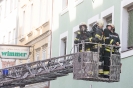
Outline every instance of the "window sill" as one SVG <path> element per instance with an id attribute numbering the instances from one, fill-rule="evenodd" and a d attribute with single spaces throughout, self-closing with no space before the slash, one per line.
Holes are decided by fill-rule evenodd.
<path id="1" fill-rule="evenodd" d="M 121 54 L 121 58 L 125 58 L 128 57 L 133 56 L 133 49 L 129 49 L 131 50 L 122 51 Z"/>
<path id="2" fill-rule="evenodd" d="M 33 32 L 32 31 L 28 34 L 27 35 L 28 37 L 32 36 Z"/>
<path id="3" fill-rule="evenodd" d="M 22 42 L 25 40 L 24 36 L 23 38 L 22 36 L 19 41 Z"/>
<path id="4" fill-rule="evenodd" d="M 61 16 L 66 13 L 68 12 L 68 7 L 64 9 L 63 9 L 61 13 L 60 14 Z"/>
<path id="5" fill-rule="evenodd" d="M 39 27 L 35 30 L 40 31 L 41 27 Z"/>
<path id="6" fill-rule="evenodd" d="M 76 1 L 75 2 L 75 6 L 76 6 L 82 3 L 84 1 L 82 0 L 78 0 Z"/>
<path id="7" fill-rule="evenodd" d="M 50 23 L 47 21 L 41 26 L 45 27 Z"/>

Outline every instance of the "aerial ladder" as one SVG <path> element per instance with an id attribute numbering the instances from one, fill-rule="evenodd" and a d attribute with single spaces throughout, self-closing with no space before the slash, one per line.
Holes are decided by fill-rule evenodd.
<path id="1" fill-rule="evenodd" d="M 81 41 L 83 42 L 74 45 L 74 53 L 62 56 L 50 58 L 50 59 L 43 60 L 37 61 L 31 63 L 27 63 L 6 68 L 2 69 L 0 69 L 0 88 L 9 88 L 16 87 L 20 86 L 22 88 L 26 85 L 42 82 L 44 82 L 54 80 L 59 77 L 65 76 L 69 74 L 69 73 L 73 73 L 73 79 L 78 80 L 94 81 L 101 82 L 119 82 L 120 80 L 121 62 L 120 54 L 113 54 L 112 51 L 114 47 L 118 47 L 118 46 L 103 44 L 102 45 L 106 47 L 107 46 L 111 48 L 110 57 L 110 67 L 109 65 L 110 71 L 109 78 L 102 78 L 98 76 L 99 64 L 99 60 L 100 44 Z M 86 43 L 90 44 L 94 44 L 98 46 L 98 52 L 86 51 L 84 51 L 85 45 Z M 80 44 L 82 45 L 82 52 L 79 52 L 78 49 Z"/>

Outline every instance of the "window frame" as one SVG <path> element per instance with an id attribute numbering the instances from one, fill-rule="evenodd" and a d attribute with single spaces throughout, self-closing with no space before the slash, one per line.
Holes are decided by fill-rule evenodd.
<path id="1" fill-rule="evenodd" d="M 104 28 L 106 28 L 107 22 L 107 18 L 111 16 L 112 16 L 112 22 L 114 25 L 114 6 L 111 6 L 111 7 L 101 12 L 101 19 L 103 19 L 103 20 L 105 24 L 104 23 Z"/>
<path id="2" fill-rule="evenodd" d="M 72 38 L 72 45 L 73 49 L 72 49 L 71 53 L 74 53 L 74 39 L 76 38 L 76 34 L 80 29 L 79 30 L 79 25 L 78 25 L 74 27 L 73 26 Z"/>
<path id="3" fill-rule="evenodd" d="M 62 39 L 66 38 L 66 43 L 67 41 L 66 46 L 66 54 L 67 54 L 68 42 L 68 31 L 65 32 L 61 34 L 60 35 L 59 48 L 59 57 L 61 55 L 61 51 L 62 47 L 61 45 Z"/>
<path id="4" fill-rule="evenodd" d="M 76 0 L 74 4 L 74 6 L 76 6 L 82 3 L 84 0 Z"/>
<path id="5" fill-rule="evenodd" d="M 88 20 L 87 25 L 88 23 L 88 30 L 91 30 L 92 26 L 91 28 L 91 25 L 96 22 L 99 18 L 99 14 L 98 14 L 94 16 L 89 19 Z"/>
<path id="6" fill-rule="evenodd" d="M 62 7 L 61 11 L 60 15 L 62 15 L 68 12 L 69 8 L 69 0 L 67 0 L 68 2 L 67 3 L 67 7 L 63 9 Z M 61 2 L 61 6 L 62 4 L 64 2 Z"/>
<path id="7" fill-rule="evenodd" d="M 38 47 L 40 48 L 34 49 L 36 50 L 35 57 L 35 61 L 41 60 L 40 59 L 40 49 L 42 48 Z"/>
<path id="8" fill-rule="evenodd" d="M 48 59 L 47 58 L 47 44 L 44 44 L 42 47 L 42 60 Z M 44 55 L 44 51 L 45 53 L 45 58 Z"/>
<path id="9" fill-rule="evenodd" d="M 128 33 L 128 13 L 127 8 L 131 6 L 132 4 L 133 6 L 133 1 L 131 0 L 124 0 L 122 1 L 121 2 L 121 13 L 120 18 L 121 16 L 120 23 L 120 32 L 121 46 L 122 46 L 121 51 L 121 58 L 126 58 L 132 56 L 133 56 L 133 52 L 132 54 L 133 50 L 131 50 L 127 49 L 127 43 L 128 37 L 124 37 L 129 35 L 127 35 Z M 123 36 L 124 35 L 126 36 Z"/>

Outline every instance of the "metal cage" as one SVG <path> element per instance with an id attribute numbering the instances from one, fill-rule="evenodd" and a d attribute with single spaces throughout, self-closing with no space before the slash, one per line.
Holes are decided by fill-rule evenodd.
<path id="1" fill-rule="evenodd" d="M 99 60 L 100 54 L 99 56 L 100 49 L 99 51 L 100 47 L 99 46 L 97 52 L 88 51 L 84 51 L 85 44 L 84 42 L 80 43 L 82 44 L 82 51 L 84 52 L 81 52 L 77 51 L 77 52 L 73 57 L 73 78 L 77 80 L 85 80 L 92 81 L 107 82 L 119 82 L 120 78 L 121 64 L 121 59 L 119 54 L 113 54 L 111 50 L 110 59 L 110 67 L 109 65 L 110 71 L 109 78 L 99 77 Z M 116 46 L 110 45 L 111 49 L 112 48 Z M 108 45 L 104 44 L 102 45 L 106 46 Z M 78 46 L 80 45 L 76 45 L 74 46 Z"/>

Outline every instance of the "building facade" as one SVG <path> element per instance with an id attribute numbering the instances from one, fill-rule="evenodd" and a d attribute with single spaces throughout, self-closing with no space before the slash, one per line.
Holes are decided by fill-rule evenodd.
<path id="1" fill-rule="evenodd" d="M 0 39 L 1 37 L 0 42 L 2 44 L 17 44 L 17 16 L 18 12 L 17 14 L 18 10 L 17 6 L 18 4 L 18 0 L 0 0 L 0 26 L 1 32 Z M 15 60 L 12 60 L 1 58 L 1 67 L 3 68 L 13 66 L 17 63 L 16 62 Z"/>
<path id="2" fill-rule="evenodd" d="M 18 45 L 26 45 L 31 46 L 30 49 L 30 54 L 28 59 L 26 60 L 17 60 L 17 64 L 28 63 L 40 60 L 44 60 L 51 57 L 51 33 L 52 35 L 51 28 L 51 0 L 19 0 L 18 4 L 19 8 L 18 14 L 19 19 L 18 24 L 18 34 L 17 39 Z M 29 85 L 25 86 L 25 88 L 30 88 L 34 86 L 34 88 L 48 88 L 49 86 L 49 82 L 44 82 L 46 83 L 41 83 Z"/>
<path id="3" fill-rule="evenodd" d="M 76 35 L 79 30 L 79 24 L 82 22 L 86 22 L 88 26 L 88 30 L 91 30 L 93 23 L 97 21 L 99 19 L 103 19 L 105 27 L 108 23 L 112 23 L 115 25 L 116 31 L 120 36 L 121 42 L 121 48 L 120 53 L 121 51 L 122 67 L 122 71 L 120 79 L 120 82 L 111 83 L 99 82 L 84 81 L 78 80 L 74 80 L 73 78 L 73 74 L 71 73 L 67 76 L 59 78 L 56 79 L 58 80 L 51 81 L 50 86 L 52 88 L 108 88 L 132 88 L 133 76 L 128 74 L 133 74 L 132 62 L 133 62 L 133 36 L 132 37 L 133 31 L 133 26 L 132 28 L 133 22 L 133 1 L 131 0 L 64 0 L 58 1 L 60 0 L 54 0 L 53 9 L 53 19 L 52 38 L 52 57 L 59 56 L 67 54 L 69 54 L 74 44 L 74 39 Z"/>
<path id="4" fill-rule="evenodd" d="M 25 60 L 19 60 L 18 63 L 24 63 L 36 61 L 41 60 L 45 60 L 45 59 L 50 57 L 50 46 L 51 38 L 50 17 L 50 4 L 49 6 L 50 2 L 49 0 L 19 0 L 19 17 L 18 34 L 18 38 L 17 36 L 18 41 L 18 45 L 27 45 L 31 46 L 29 59 Z"/>

